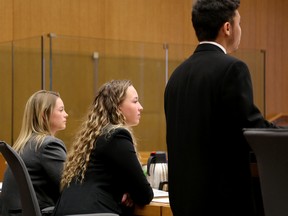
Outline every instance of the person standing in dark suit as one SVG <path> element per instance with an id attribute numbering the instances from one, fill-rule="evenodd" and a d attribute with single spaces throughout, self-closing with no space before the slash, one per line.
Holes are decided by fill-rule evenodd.
<path id="1" fill-rule="evenodd" d="M 202 216 L 218 215 L 225 216 L 251 216 L 256 214 L 251 184 L 251 178 L 249 156 L 250 148 L 243 135 L 242 128 L 256 128 L 277 127 L 265 119 L 253 102 L 253 95 L 251 79 L 248 67 L 244 62 L 227 54 L 237 50 L 241 39 L 240 15 L 238 9 L 241 0 L 198 0 L 193 4 L 192 15 L 192 21 L 199 43 L 192 55 L 175 69 L 170 78 L 165 89 L 164 104 L 166 123 L 166 136 L 168 156 L 169 193 L 170 203 L 174 216 L 189 216 L 193 215 Z"/>
<path id="2" fill-rule="evenodd" d="M 140 103 L 137 92 L 130 80 L 113 80 L 102 85 L 99 89 L 83 123 L 69 152 L 62 177 L 61 184 L 63 190 L 60 198 L 55 208 L 54 215 L 59 216 L 77 214 L 102 213 L 112 213 L 123 216 L 129 215 L 133 215 L 133 208 L 134 204 L 143 205 L 149 204 L 153 197 L 153 191 L 142 169 L 136 148 L 136 141 L 131 128 L 139 124 L 140 119 L 143 108 Z"/>
<path id="3" fill-rule="evenodd" d="M 25 107 L 20 133 L 16 141 L 12 146 L 14 150 L 19 153 L 25 164 L 28 170 L 39 204 L 41 210 L 55 205 L 60 195 L 60 183 L 61 175 L 66 157 L 66 148 L 62 140 L 55 137 L 56 132 L 66 129 L 66 123 L 68 115 L 64 109 L 64 104 L 58 93 L 51 91 L 41 90 L 34 93 L 28 100 Z M 20 198 L 17 185 L 11 170 L 8 166 L 5 172 L 1 194 L 2 206 L 2 215 L 11 216 L 22 215 L 22 210 Z"/>

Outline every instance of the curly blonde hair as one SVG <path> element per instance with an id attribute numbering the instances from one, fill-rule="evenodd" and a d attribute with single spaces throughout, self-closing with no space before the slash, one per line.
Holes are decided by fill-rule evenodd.
<path id="1" fill-rule="evenodd" d="M 136 145 L 136 141 L 130 128 L 125 126 L 125 118 L 118 106 L 125 100 L 127 88 L 133 84 L 130 80 L 113 80 L 102 85 L 96 94 L 95 98 L 87 114 L 86 120 L 84 120 L 68 154 L 67 159 L 65 163 L 61 181 L 61 189 L 69 186 L 72 180 L 83 182 L 88 163 L 90 159 L 90 154 L 95 147 L 97 138 L 102 134 L 110 132 L 116 128 L 121 127 L 126 128 L 130 133 L 132 137 L 134 145 Z"/>

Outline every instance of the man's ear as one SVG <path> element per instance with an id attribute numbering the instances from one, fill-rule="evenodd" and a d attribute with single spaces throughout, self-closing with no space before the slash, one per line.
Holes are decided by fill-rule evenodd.
<path id="1" fill-rule="evenodd" d="M 231 34 L 232 28 L 231 24 L 229 22 L 225 22 L 223 25 L 223 29 L 224 35 L 230 36 L 229 35 Z"/>

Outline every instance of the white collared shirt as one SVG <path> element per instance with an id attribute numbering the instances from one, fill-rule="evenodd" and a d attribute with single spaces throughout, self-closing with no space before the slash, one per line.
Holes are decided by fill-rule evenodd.
<path id="1" fill-rule="evenodd" d="M 213 41 L 202 41 L 198 44 L 212 44 L 217 46 L 222 49 L 225 54 L 227 54 L 226 49 L 220 44 Z"/>

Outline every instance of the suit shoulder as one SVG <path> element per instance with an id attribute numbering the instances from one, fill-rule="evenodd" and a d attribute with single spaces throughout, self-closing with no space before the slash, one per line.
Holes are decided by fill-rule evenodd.
<path id="1" fill-rule="evenodd" d="M 115 129 L 114 129 L 105 135 L 106 139 L 107 139 L 111 141 L 113 139 L 117 137 L 118 138 L 122 137 L 131 138 L 131 134 L 130 133 L 127 129 L 123 128 L 117 128 Z"/>
<path id="2" fill-rule="evenodd" d="M 65 149 L 66 149 L 66 147 L 63 141 L 60 139 L 53 136 L 49 136 L 51 135 L 47 136 L 46 136 L 41 146 L 45 148 L 45 147 L 53 145 L 54 146 L 60 146 Z"/>

